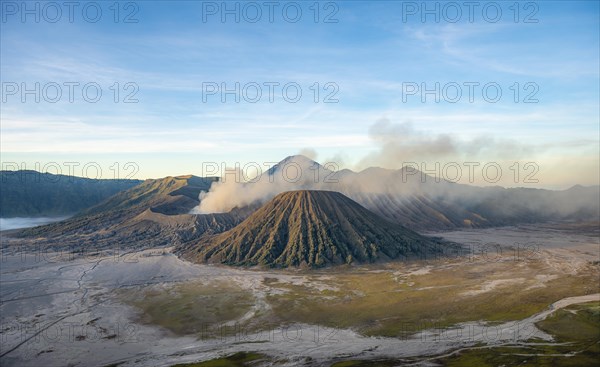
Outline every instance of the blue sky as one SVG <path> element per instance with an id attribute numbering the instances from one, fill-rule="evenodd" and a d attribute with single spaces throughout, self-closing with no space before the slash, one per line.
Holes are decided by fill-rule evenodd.
<path id="1" fill-rule="evenodd" d="M 231 13 L 222 22 L 222 2 L 156 1 L 120 2 L 118 16 L 112 2 L 98 2 L 102 15 L 95 24 L 85 19 L 81 9 L 87 6 L 89 19 L 94 18 L 95 5 L 79 1 L 70 23 L 66 7 L 55 24 L 55 10 L 44 2 L 27 2 L 32 10 L 39 3 L 40 23 L 31 14 L 22 19 L 22 2 L 3 2 L 1 30 L 1 78 L 2 84 L 1 142 L 2 162 L 24 162 L 28 169 L 51 162 L 99 162 L 105 178 L 112 163 L 136 162 L 139 167 L 138 178 L 194 173 L 201 174 L 201 162 L 271 162 L 307 150 L 320 161 L 337 161 L 341 167 L 360 169 L 370 165 L 399 168 L 403 162 L 494 161 L 507 168 L 513 161 L 538 163 L 540 170 L 538 187 L 567 187 L 575 183 L 598 184 L 599 126 L 599 10 L 598 1 L 567 1 L 520 2 L 517 16 L 511 2 L 478 2 L 470 22 L 467 8 L 461 5 L 462 17 L 453 24 L 454 10 L 448 2 L 428 3 L 431 8 L 439 4 L 440 22 L 429 13 L 423 22 L 420 2 L 380 1 L 319 2 L 317 23 L 314 2 L 276 2 L 271 23 L 264 2 L 226 2 L 230 9 L 239 6 L 239 23 Z M 229 94 L 224 104 L 219 93 L 205 96 L 207 82 L 234 88 L 236 82 L 247 88 L 251 100 L 256 82 L 264 94 L 256 104 Z M 24 103 L 20 91 L 10 92 L 13 86 L 33 88 L 36 82 L 47 87 L 47 99 L 54 98 L 53 82 L 61 86 L 62 96 L 55 104 L 28 94 Z M 437 83 L 449 93 L 436 104 L 434 95 L 402 95 L 408 85 L 433 88 Z M 88 82 L 100 86 L 103 96 L 95 103 L 84 100 L 80 88 Z M 291 82 L 302 89 L 302 97 L 294 104 L 284 98 L 280 87 Z M 452 148 L 428 155 L 410 148 L 427 145 L 449 140 Z M 481 87 L 489 82 L 500 88 L 502 96 L 495 104 L 484 98 Z M 389 130 L 405 127 L 405 133 L 382 139 L 382 120 Z M 279 83 L 270 102 L 264 83 Z M 64 83 L 77 82 L 71 103 Z M 465 83 L 478 83 L 470 103 Z M 459 85 L 463 96 L 455 103 L 448 102 Z M 251 24 L 255 4 L 261 8 L 262 17 Z M 123 103 L 124 97 L 135 90 L 136 103 Z M 336 103 L 323 103 L 324 97 L 335 90 Z M 303 11 L 297 22 L 290 21 L 298 7 Z M 495 4 L 499 4 L 502 14 L 494 23 Z M 114 83 L 119 83 L 118 103 L 114 103 Z M 537 103 L 522 103 L 533 92 Z M 123 22 L 133 10 L 135 23 Z M 318 103 L 314 101 L 315 82 L 319 88 Z M 522 184 L 500 181 L 503 185 L 518 186 Z M 327 14 L 336 23 L 324 23 Z M 281 14 L 285 6 L 290 20 Z M 514 88 L 520 90 L 516 104 Z M 495 98 L 488 88 L 487 99 Z M 487 20 L 481 11 L 487 6 Z"/>

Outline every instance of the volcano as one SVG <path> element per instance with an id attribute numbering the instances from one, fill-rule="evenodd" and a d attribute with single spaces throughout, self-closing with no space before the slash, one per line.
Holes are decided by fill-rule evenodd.
<path id="1" fill-rule="evenodd" d="M 441 252 L 441 244 L 438 240 L 423 236 L 403 226 L 389 222 L 363 207 L 358 203 L 338 192 L 311 190 L 301 190 L 280 193 L 231 230 L 216 235 L 203 237 L 196 243 L 187 245 L 179 250 L 183 257 L 196 262 L 221 263 L 231 265 L 278 267 L 318 267 L 350 263 L 367 263 L 397 259 L 423 258 Z"/>

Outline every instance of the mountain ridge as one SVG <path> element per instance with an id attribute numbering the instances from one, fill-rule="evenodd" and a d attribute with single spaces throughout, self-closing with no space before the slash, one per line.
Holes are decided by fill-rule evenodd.
<path id="1" fill-rule="evenodd" d="M 278 194 L 234 228 L 216 235 L 202 237 L 197 243 L 181 247 L 178 251 L 185 259 L 198 262 L 221 263 L 230 265 L 280 267 L 318 267 L 348 263 L 362 263 L 422 257 L 440 252 L 439 242 L 419 234 L 400 225 L 389 222 L 373 213 L 339 192 L 322 190 L 297 190 Z"/>
<path id="2" fill-rule="evenodd" d="M 554 190 L 527 188 L 505 188 L 501 186 L 482 187 L 454 182 L 441 179 L 437 183 L 434 177 L 409 166 L 395 170 L 378 167 L 370 167 L 358 172 L 345 169 L 335 172 L 303 155 L 287 157 L 269 170 L 269 175 L 258 182 L 236 184 L 242 189 L 230 189 L 222 191 L 244 196 L 244 203 L 258 202 L 262 204 L 281 192 L 296 190 L 328 190 L 340 192 L 377 214 L 391 221 L 424 231 L 490 227 L 561 220 L 581 220 L 600 219 L 600 212 L 596 203 L 600 201 L 600 186 L 585 187 L 576 185 L 566 190 Z M 235 195 L 212 200 L 217 191 L 208 193 L 204 212 L 210 212 L 208 202 L 216 203 L 216 212 L 227 211 L 227 200 L 236 200 Z M 304 177 L 295 177 L 295 169 L 290 168 L 287 173 L 282 170 L 290 163 L 299 166 Z"/>
<path id="3" fill-rule="evenodd" d="M 268 182 L 260 190 L 267 192 L 274 186 L 279 191 L 266 196 L 263 200 L 249 200 L 219 214 L 188 214 L 201 203 L 199 196 L 202 191 L 206 192 L 222 184 L 217 178 L 205 178 L 192 175 L 169 176 L 159 179 L 148 179 L 126 190 L 122 190 L 98 203 L 81 211 L 68 220 L 16 231 L 14 235 L 55 244 L 62 242 L 77 245 L 81 242 L 107 244 L 111 241 L 124 241 L 130 246 L 192 242 L 205 235 L 214 235 L 233 228 L 278 193 L 297 190 L 324 190 L 339 192 L 387 221 L 419 231 L 432 231 L 499 226 L 560 220 L 594 220 L 600 216 L 597 205 L 600 195 L 600 186 L 585 187 L 578 185 L 563 191 L 523 188 L 479 187 L 448 182 L 434 183 L 433 178 L 424 184 L 418 174 L 408 176 L 406 180 L 402 179 L 403 171 L 374 168 L 356 172 L 344 169 L 338 181 L 315 183 L 315 177 L 327 181 L 332 171 L 321 165 L 315 166 L 319 171 L 312 170 L 292 186 L 278 175 L 286 164 L 291 162 L 308 164 L 312 167 L 316 162 L 306 157 L 290 156 L 272 168 L 273 177 L 263 177 L 265 181 L 273 179 L 275 184 Z M 230 196 L 246 197 L 247 191 L 229 192 Z M 235 184 L 252 189 L 257 184 Z M 387 173 L 382 177 L 371 173 L 380 171 Z M 300 169 L 311 170 L 301 165 Z"/>
<path id="4" fill-rule="evenodd" d="M 188 214 L 189 210 L 200 202 L 197 197 L 201 191 L 207 191 L 216 179 L 187 175 L 183 176 L 170 176 L 160 179 L 149 179 L 136 186 L 118 193 L 93 207 L 89 208 L 66 220 L 45 225 L 21 230 L 15 233 L 14 236 L 52 245 L 70 245 L 78 247 L 90 245 L 100 248 L 111 247 L 118 243 L 130 247 L 143 247 L 172 245 L 188 241 L 202 235 L 206 232 L 223 231 L 234 226 L 247 216 L 244 210 L 251 210 L 252 208 L 238 210 L 231 213 L 199 215 Z"/>

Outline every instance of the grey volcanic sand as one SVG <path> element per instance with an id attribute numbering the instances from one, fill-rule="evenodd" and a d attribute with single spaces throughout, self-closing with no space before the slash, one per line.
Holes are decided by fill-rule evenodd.
<path id="1" fill-rule="evenodd" d="M 552 339 L 533 325 L 558 308 L 574 303 L 600 299 L 599 294 L 563 299 L 544 312 L 520 321 L 491 326 L 477 322 L 463 323 L 449 330 L 427 330 L 406 339 L 361 336 L 350 330 L 339 330 L 304 324 L 291 325 L 256 334 L 230 333 L 216 340 L 200 339 L 194 336 L 178 337 L 159 327 L 137 323 L 137 310 L 119 302 L 113 291 L 123 287 L 159 286 L 192 280 L 208 281 L 225 277 L 252 291 L 257 299 L 253 312 L 269 306 L 263 302 L 266 290 L 262 285 L 263 277 L 278 278 L 287 282 L 303 283 L 307 278 L 293 272 L 271 272 L 192 264 L 178 259 L 165 248 L 118 255 L 109 253 L 70 260 L 66 254 L 21 253 L 13 249 L 12 253 L 4 252 L 2 257 L 0 298 L 1 324 L 0 336 L 2 344 L 0 361 L 3 366 L 101 366 L 124 361 L 123 366 L 163 366 L 209 359 L 239 351 L 256 351 L 287 360 L 283 365 L 295 366 L 306 357 L 314 358 L 312 364 L 319 365 L 334 358 L 347 357 L 365 358 L 422 356 L 425 364 L 426 357 L 446 353 L 482 342 L 492 345 L 525 341 L 533 336 L 546 340 Z M 596 238 L 571 233 L 553 232 L 550 237 L 547 231 L 528 227 L 461 231 L 435 234 L 459 242 L 495 242 L 507 247 L 518 243 L 535 242 L 541 246 L 540 254 L 561 262 L 585 261 L 598 256 L 599 245 Z M 251 312 L 241 319 L 253 317 Z M 325 283 L 314 287 L 328 287 Z"/>

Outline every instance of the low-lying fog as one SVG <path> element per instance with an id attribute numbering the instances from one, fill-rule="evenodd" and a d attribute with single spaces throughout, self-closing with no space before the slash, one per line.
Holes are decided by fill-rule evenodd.
<path id="1" fill-rule="evenodd" d="M 70 218 L 67 216 L 60 217 L 24 217 L 4 218 L 0 218 L 0 230 L 7 230 L 24 228 L 33 227 L 46 224 L 63 220 Z"/>

